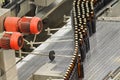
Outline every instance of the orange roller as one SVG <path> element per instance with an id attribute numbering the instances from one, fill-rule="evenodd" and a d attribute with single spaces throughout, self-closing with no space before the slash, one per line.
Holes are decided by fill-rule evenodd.
<path id="1" fill-rule="evenodd" d="M 30 23 L 30 30 L 32 34 L 37 34 L 41 32 L 43 27 L 42 20 L 41 19 L 37 17 L 33 17 Z"/>
<path id="2" fill-rule="evenodd" d="M 11 36 L 10 41 L 10 45 L 12 49 L 18 50 L 22 48 L 24 40 L 23 42 L 23 36 L 19 33 L 13 33 Z"/>
<path id="3" fill-rule="evenodd" d="M 13 32 L 18 32 L 18 21 L 21 19 L 17 17 L 6 17 L 4 23 L 4 27 L 6 31 Z"/>
<path id="4" fill-rule="evenodd" d="M 19 24 L 19 31 L 23 33 L 30 33 L 30 24 L 31 18 L 29 17 L 22 17 L 20 20 L 18 26 Z"/>
<path id="5" fill-rule="evenodd" d="M 17 32 L 13 32 L 15 33 L 5 33 L 1 39 L 0 40 L 0 47 L 6 49 L 11 49 L 18 50 L 22 48 L 23 44 L 23 38 L 21 34 Z"/>
<path id="6" fill-rule="evenodd" d="M 41 32 L 43 28 L 43 24 L 41 19 L 37 17 L 24 17 L 20 18 L 14 17 L 7 17 L 5 20 L 4 24 L 5 28 L 6 31 L 15 32 L 21 31 L 19 32 L 23 33 L 36 34 L 40 33 Z"/>
<path id="7" fill-rule="evenodd" d="M 40 18 L 36 17 L 22 17 L 20 21 L 19 22 L 19 28 L 20 32 L 33 34 L 37 34 L 41 32 L 43 27 L 42 20 Z"/>

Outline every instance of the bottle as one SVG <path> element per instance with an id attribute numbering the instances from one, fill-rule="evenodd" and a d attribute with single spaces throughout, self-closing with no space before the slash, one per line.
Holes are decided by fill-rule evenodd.
<path id="1" fill-rule="evenodd" d="M 91 21 L 92 29 L 92 33 L 95 33 L 96 31 L 96 17 L 94 12 L 94 8 L 92 0 L 90 3 L 91 3 L 91 12 L 90 10 Z"/>
<path id="2" fill-rule="evenodd" d="M 80 55 L 77 57 L 78 61 L 77 65 L 78 71 L 78 77 L 81 78 L 81 56 Z"/>
<path id="3" fill-rule="evenodd" d="M 83 63 L 86 57 L 86 50 L 85 43 L 84 42 L 82 33 L 80 33 L 79 46 L 79 48 L 81 56 L 81 60 Z"/>
<path id="4" fill-rule="evenodd" d="M 86 45 L 86 54 L 90 49 L 90 45 L 89 38 L 87 30 L 87 29 L 86 27 L 83 31 L 83 35 L 84 41 Z"/>
<path id="5" fill-rule="evenodd" d="M 91 37 L 93 33 L 92 32 L 92 27 L 90 19 L 91 19 L 90 16 L 89 6 L 88 8 L 89 5 L 88 5 L 89 1 L 86 1 L 86 11 L 85 18 L 86 16 L 86 21 L 84 20 L 86 23 L 87 28 L 88 27 L 89 36 Z"/>

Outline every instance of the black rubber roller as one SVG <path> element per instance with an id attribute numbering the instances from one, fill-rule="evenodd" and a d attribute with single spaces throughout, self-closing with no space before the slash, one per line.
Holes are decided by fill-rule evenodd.
<path id="1" fill-rule="evenodd" d="M 49 52 L 49 58 L 52 62 L 55 58 L 55 51 L 53 50 Z"/>

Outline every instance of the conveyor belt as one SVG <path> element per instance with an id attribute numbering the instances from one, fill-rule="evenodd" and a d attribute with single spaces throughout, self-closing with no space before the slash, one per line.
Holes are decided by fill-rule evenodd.
<path id="1" fill-rule="evenodd" d="M 119 27 L 113 27 L 113 25 L 116 26 L 115 23 L 120 23 L 118 22 L 98 22 L 97 24 L 97 34 L 92 36 L 90 41 L 91 46 L 93 45 L 93 43 L 97 45 L 92 47 L 91 48 L 91 49 L 90 53 L 87 54 L 88 56 L 87 60 L 84 63 L 85 76 L 84 79 L 87 80 L 101 80 L 113 69 L 117 68 L 119 65 L 119 60 L 117 64 L 114 62 L 111 61 L 115 61 L 120 58 L 119 57 L 118 50 L 119 52 L 119 46 L 115 47 L 120 43 L 115 43 L 118 41 L 119 41 L 117 36 L 119 33 Z M 62 28 L 63 30 L 62 32 L 61 30 L 57 32 L 59 34 L 56 36 L 62 36 L 57 39 L 52 38 L 50 39 L 51 43 L 48 43 L 46 46 L 46 43 L 41 45 L 41 46 L 36 49 L 35 51 L 39 51 L 41 53 L 48 54 L 50 50 L 58 50 L 58 48 L 60 52 L 58 52 L 56 51 L 57 54 L 66 55 L 70 55 L 72 56 L 74 52 L 73 49 L 74 49 L 73 42 L 64 42 L 54 43 L 55 40 L 64 39 L 63 37 L 67 36 L 67 34 L 73 34 L 72 29 L 68 31 Z M 20 76 L 21 80 L 25 80 L 23 79 L 27 78 L 43 65 L 46 63 L 48 63 L 47 57 L 34 56 L 31 57 L 33 57 L 31 63 L 32 64 L 28 64 L 28 61 L 25 65 L 27 66 L 22 67 L 22 69 L 24 68 L 28 69 L 29 66 L 31 66 L 31 67 L 28 71 L 26 75 L 25 72 L 24 72 L 20 70 Z M 65 76 L 65 80 L 69 80 L 71 75 L 71 73 L 66 73 L 66 70 L 70 71 L 68 69 L 69 63 L 70 65 L 71 58 L 61 57 L 63 58 L 59 57 L 56 60 L 56 66 L 51 70 L 55 71 L 59 71 L 62 76 L 67 75 L 67 77 Z M 82 44 L 83 39 L 82 35 L 83 34 L 79 33 L 80 39 L 78 40 L 82 40 L 80 41 Z M 92 29 L 93 31 L 91 32 L 95 33 L 96 31 L 94 31 L 95 26 L 91 23 L 93 28 Z M 93 8 L 93 3 L 90 3 L 91 9 L 94 10 Z M 92 22 L 94 22 L 93 14 L 91 16 Z M 82 20 L 85 19 L 84 15 L 86 14 L 82 14 Z M 81 46 L 80 44 L 80 52 L 82 49 L 83 45 Z M 34 59 L 34 57 L 40 57 L 39 58 L 39 60 L 36 60 L 37 58 Z M 79 27 L 75 24 L 77 27 L 81 29 L 80 27 L 82 27 L 79 24 Z M 64 53 L 63 49 L 65 49 L 68 48 Z M 85 21 L 82 22 L 81 25 L 83 25 L 83 23 L 85 23 Z M 70 49 L 69 48 L 73 50 L 71 51 L 67 50 Z M 78 67 L 79 68 L 78 71 L 80 71 L 82 70 Z M 83 11 L 82 9 L 83 13 L 84 13 L 84 10 L 82 6 Z M 78 39 L 76 36 L 75 35 L 75 39 Z M 113 59 L 117 57 L 117 59 L 113 60 Z M 82 58 L 85 56 L 82 56 L 80 57 Z M 95 13 L 93 12 L 95 11 L 91 12 L 91 13 Z M 70 25 L 67 27 L 71 27 Z M 80 74 L 79 79 L 81 75 L 82 74 Z M 77 25 L 79 23 L 78 21 Z M 78 44 L 74 45 L 77 46 L 77 45 Z M 25 74 L 23 75 L 22 73 L 23 73 Z M 111 25 L 108 24 L 110 23 Z M 96 39 L 96 44 L 95 42 Z M 81 53 L 81 56 L 82 54 L 82 52 Z M 76 5 L 74 6 L 76 7 Z M 78 9 L 74 9 L 76 10 Z M 65 31 L 65 35 L 64 33 Z M 84 48 L 83 50 L 85 50 Z M 85 55 L 85 53 L 83 54 Z M 82 76 L 81 78 L 83 78 Z M 83 3 L 84 5 L 84 2 Z M 76 17 L 77 19 L 77 16 Z M 80 18 L 79 19 L 80 21 Z M 103 27 L 104 26 L 106 27 Z M 75 41 L 76 43 L 76 40 Z M 42 50 L 44 51 L 41 51 Z M 93 54 L 90 54 L 91 53 Z M 110 67 L 111 66 L 113 67 Z M 30 70 L 32 71 L 29 71 Z"/>
<path id="2" fill-rule="evenodd" d="M 71 55 L 72 57 L 74 49 L 73 47 L 74 47 L 73 41 L 61 42 L 55 43 L 54 41 L 66 39 L 65 37 L 72 37 L 68 39 L 73 39 L 73 32 L 71 27 L 70 20 L 69 21 L 68 25 L 65 26 L 62 28 L 50 38 L 41 45 L 36 49 L 35 48 L 35 53 L 37 50 L 37 52 L 39 51 L 41 53 L 47 54 L 50 52 L 48 51 L 54 50 L 56 53 L 56 55 L 60 54 L 61 55 Z M 17 65 L 18 70 L 18 74 L 19 80 L 25 80 L 29 77 L 36 71 L 46 63 L 49 63 L 50 61 L 48 57 L 44 56 L 38 56 L 30 54 L 31 55 L 29 55 L 20 62 Z M 58 65 L 54 67 L 53 70 L 53 71 L 55 70 L 56 71 L 60 71 L 62 76 L 64 76 L 69 64 L 70 64 L 70 62 L 71 58 L 60 57 L 56 57 L 55 62 L 53 62 L 53 64 L 57 64 Z M 67 26 L 68 29 L 66 29 L 66 26 Z M 49 43 L 50 42 L 52 43 Z"/>
<path id="3" fill-rule="evenodd" d="M 96 44 L 89 53 L 88 56 L 89 54 L 89 56 L 86 61 L 84 65 L 85 72 L 85 76 L 84 80 L 102 80 L 110 71 L 114 71 L 116 69 L 120 66 L 120 42 L 119 44 L 120 38 L 120 29 L 119 31 L 120 27 L 120 22 L 110 22 L 98 21 L 97 24 L 97 33 L 92 37 L 91 38 L 91 44 Z"/>
<path id="4" fill-rule="evenodd" d="M 119 34 L 120 36 L 120 22 L 113 22 L 97 21 L 97 30 L 96 34 L 95 34 L 90 38 L 91 46 L 91 51 L 87 54 L 87 58 L 84 64 L 85 77 L 84 80 L 101 80 L 111 71 L 113 71 L 120 66 L 120 53 L 119 55 L 120 49 L 119 50 L 120 46 L 119 40 L 120 38 Z M 17 63 L 19 78 L 19 80 L 25 80 L 30 76 L 38 69 L 43 65 L 46 63 L 50 62 L 49 61 L 48 57 L 42 57 L 33 55 L 29 55 L 24 59 L 18 65 Z M 44 43 L 35 50 L 39 51 L 37 50 L 42 50 L 41 52 L 45 51 L 45 54 L 49 54 L 47 53 L 51 50 L 55 50 L 56 52 L 56 54 L 68 55 L 72 55 L 73 51 L 73 42 L 62 42 L 60 43 Z M 64 75 L 64 73 L 66 70 L 69 64 L 71 59 L 69 58 L 60 57 L 56 57 L 55 61 L 56 61 L 57 66 L 52 69 L 56 71 L 61 71 L 61 74 Z M 69 29 L 65 29 L 63 28 L 54 35 L 54 37 L 57 36 L 72 36 L 73 32 L 73 31 Z M 46 41 L 57 40 L 56 38 L 52 38 Z M 64 39 L 63 37 L 59 37 L 59 39 Z M 70 28 L 70 25 L 66 25 L 69 26 Z M 65 50 L 67 51 L 62 51 Z M 57 51 L 58 50 L 60 51 Z"/>

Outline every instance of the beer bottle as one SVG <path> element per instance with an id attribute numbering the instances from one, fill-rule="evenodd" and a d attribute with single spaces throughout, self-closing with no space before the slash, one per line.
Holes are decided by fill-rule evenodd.
<path id="1" fill-rule="evenodd" d="M 80 33 L 79 46 L 80 50 L 79 48 L 81 55 L 81 60 L 83 63 L 86 57 L 86 49 L 85 45 L 82 34 Z"/>
<path id="2" fill-rule="evenodd" d="M 86 19 L 86 25 L 88 28 L 89 36 L 92 36 L 92 28 L 90 18 L 90 13 L 88 5 L 88 3 L 90 2 L 86 1 L 86 15 L 85 13 Z"/>
<path id="3" fill-rule="evenodd" d="M 90 3 L 91 3 L 91 9 L 90 16 L 91 14 L 91 19 L 92 31 L 94 34 L 96 31 L 96 17 L 94 12 L 94 8 L 92 0 Z"/>
<path id="4" fill-rule="evenodd" d="M 90 49 L 90 44 L 88 34 L 86 29 L 87 29 L 86 27 L 83 31 L 83 35 L 84 41 L 86 45 L 86 54 Z"/>

